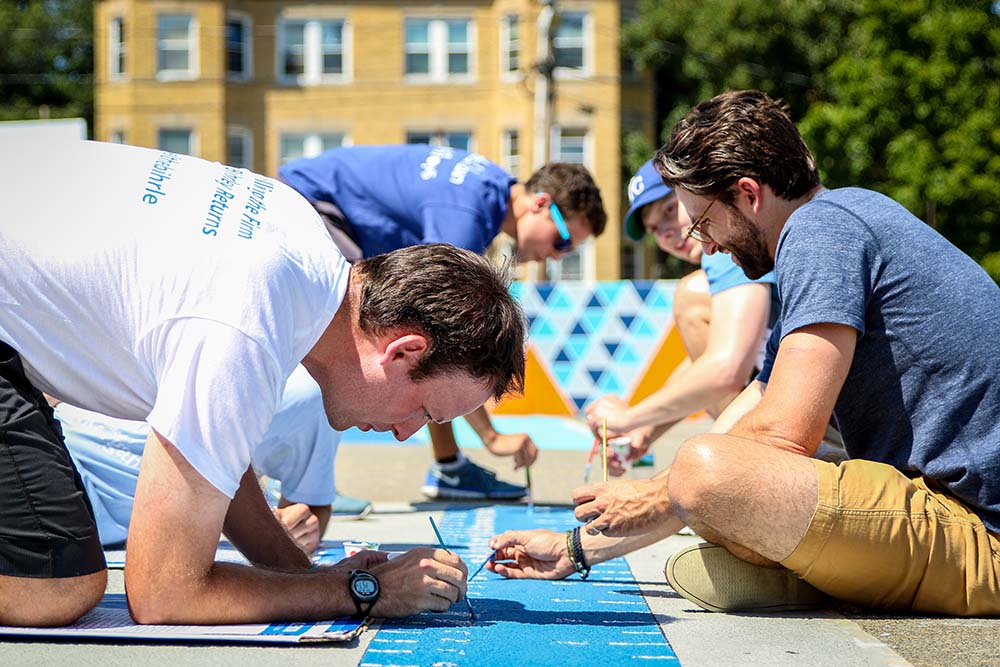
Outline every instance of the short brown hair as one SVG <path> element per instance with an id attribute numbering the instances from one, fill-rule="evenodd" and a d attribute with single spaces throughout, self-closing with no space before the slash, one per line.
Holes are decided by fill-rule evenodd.
<path id="1" fill-rule="evenodd" d="M 544 192 L 550 195 L 565 216 L 582 214 L 587 221 L 594 236 L 599 236 L 605 229 L 607 218 L 600 191 L 587 169 L 577 164 L 554 162 L 545 165 L 535 172 L 524 184 L 528 193 Z"/>
<path id="2" fill-rule="evenodd" d="M 429 347 L 410 376 L 415 380 L 446 372 L 461 371 L 490 387 L 496 400 L 509 392 L 521 392 L 524 384 L 526 323 L 522 310 L 509 291 L 509 266 L 499 269 L 478 254 L 446 244 L 422 244 L 361 260 L 352 265 L 363 279 L 359 307 L 359 327 L 367 334 L 380 335 L 397 330 L 418 331 L 427 338 Z"/>
<path id="3" fill-rule="evenodd" d="M 761 91 L 747 90 L 727 92 L 699 104 L 685 115 L 674 127 L 670 139 L 654 156 L 654 166 L 666 184 L 706 197 L 721 197 L 725 203 L 732 203 L 731 186 L 742 177 L 750 177 L 769 186 L 780 197 L 791 200 L 801 197 L 820 184 L 816 161 L 787 113 L 787 108 Z"/>

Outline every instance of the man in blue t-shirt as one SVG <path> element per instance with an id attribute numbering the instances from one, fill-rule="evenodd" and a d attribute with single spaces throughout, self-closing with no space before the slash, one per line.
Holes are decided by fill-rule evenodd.
<path id="1" fill-rule="evenodd" d="M 862 188 L 823 189 L 813 157 L 784 109 L 760 91 L 729 92 L 700 104 L 679 122 L 653 163 L 695 221 L 689 233 L 711 253 L 725 251 L 753 278 L 775 269 L 782 309 L 762 375 L 722 415 L 739 417 L 727 433 L 698 436 L 683 444 L 670 470 L 649 482 L 622 482 L 577 490 L 577 518 L 589 522 L 577 560 L 587 561 L 587 551 L 609 557 L 672 532 L 685 523 L 710 542 L 676 552 L 668 561 L 665 574 L 674 588 L 691 602 L 715 611 L 801 609 L 821 603 L 824 595 L 866 606 L 968 616 L 1000 613 L 1000 289 L 974 261 L 890 198 Z M 837 465 L 808 458 L 817 447 L 832 414 L 850 459 Z M 534 535 L 495 538 L 499 560 Z M 558 575 L 573 566 L 552 564 Z"/>
<path id="2" fill-rule="evenodd" d="M 607 220 L 599 190 L 584 166 L 550 162 L 522 183 L 483 156 L 453 148 L 422 145 L 392 145 L 336 148 L 315 157 L 292 161 L 279 168 L 279 177 L 308 199 L 321 214 L 332 236 L 349 259 L 368 257 L 411 245 L 444 242 L 482 254 L 501 231 L 515 239 L 518 261 L 558 260 L 591 237 L 602 233 Z M 512 499 L 526 495 L 525 487 L 500 481 L 493 473 L 472 463 L 460 453 L 451 424 L 428 424 L 435 461 L 428 472 L 422 491 L 431 498 Z M 466 417 L 491 454 L 514 457 L 515 469 L 532 464 L 538 449 L 527 434 L 499 434 L 483 408 Z"/>
<path id="3" fill-rule="evenodd" d="M 705 409 L 715 418 L 747 384 L 755 368 L 760 369 L 765 343 L 778 311 L 773 272 L 752 281 L 725 254 L 702 254 L 701 244 L 687 237 L 688 218 L 678 215 L 677 193 L 663 183 L 651 160 L 644 163 L 629 182 L 630 207 L 623 222 L 626 233 L 634 240 L 640 240 L 647 232 L 652 234 L 660 248 L 683 261 L 700 264 L 701 269 L 685 276 L 674 291 L 674 320 L 688 356 L 659 390 L 631 407 L 618 395 L 605 395 L 586 407 L 586 418 L 596 437 L 601 436 L 605 418 L 610 436 L 626 435 L 631 439 L 628 461 L 640 459 L 660 435 L 688 415 Z M 619 475 L 625 470 L 615 456 L 610 469 L 613 475 Z"/>

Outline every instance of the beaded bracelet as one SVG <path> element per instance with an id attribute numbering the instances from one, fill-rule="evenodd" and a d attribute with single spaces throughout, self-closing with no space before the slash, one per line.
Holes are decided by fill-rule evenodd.
<path id="1" fill-rule="evenodd" d="M 587 564 L 580 535 L 580 528 L 577 527 L 566 531 L 566 537 L 567 553 L 570 560 L 574 567 L 575 571 L 581 575 L 581 579 L 585 580 L 588 576 L 590 571 L 590 566 Z"/>

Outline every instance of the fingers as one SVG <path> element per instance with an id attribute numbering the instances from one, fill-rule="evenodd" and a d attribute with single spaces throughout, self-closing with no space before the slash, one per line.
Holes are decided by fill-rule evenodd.
<path id="1" fill-rule="evenodd" d="M 490 549 L 502 550 L 516 546 L 522 546 L 528 542 L 534 533 L 534 531 L 507 531 L 491 538 L 488 544 Z"/>
<path id="2" fill-rule="evenodd" d="M 604 492 L 606 488 L 606 484 L 602 483 L 594 483 L 596 484 L 583 485 L 573 490 L 573 501 L 574 505 L 579 505 L 583 503 L 591 502 Z"/>

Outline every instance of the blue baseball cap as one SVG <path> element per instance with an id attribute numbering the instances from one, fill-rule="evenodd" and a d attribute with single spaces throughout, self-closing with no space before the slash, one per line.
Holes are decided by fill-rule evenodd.
<path id="1" fill-rule="evenodd" d="M 630 207 L 624 219 L 624 227 L 627 234 L 632 240 L 639 240 L 645 235 L 646 231 L 638 214 L 638 210 L 645 205 L 667 196 L 673 192 L 672 188 L 663 183 L 662 179 L 654 167 L 651 159 L 641 166 L 629 182 L 627 191 Z"/>

